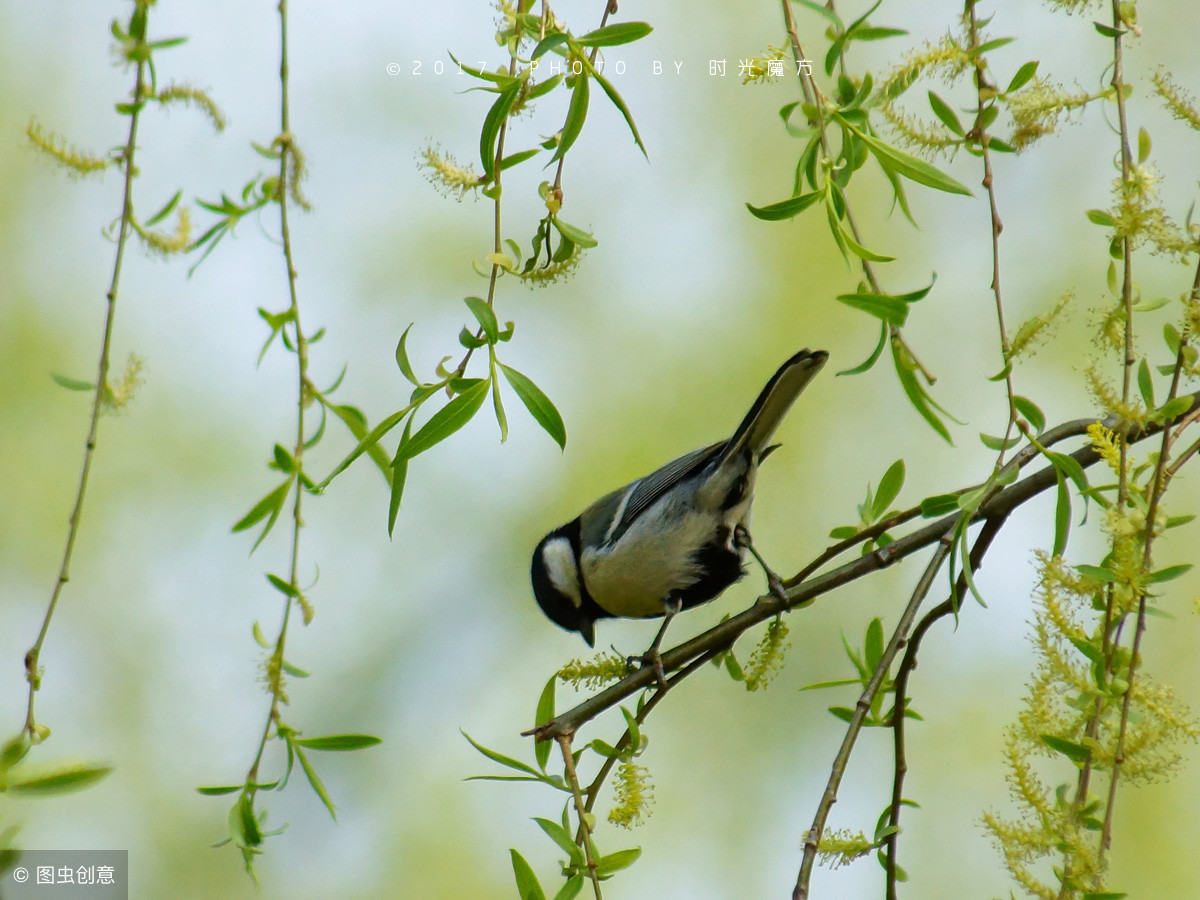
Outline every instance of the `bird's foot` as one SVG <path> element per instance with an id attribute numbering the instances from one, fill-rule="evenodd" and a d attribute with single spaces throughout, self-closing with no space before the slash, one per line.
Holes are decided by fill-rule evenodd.
<path id="1" fill-rule="evenodd" d="M 763 570 L 767 580 L 769 592 L 783 604 L 789 604 L 789 600 L 782 580 L 767 563 L 754 546 L 748 528 L 739 524 L 734 529 L 734 544 L 749 551 Z"/>

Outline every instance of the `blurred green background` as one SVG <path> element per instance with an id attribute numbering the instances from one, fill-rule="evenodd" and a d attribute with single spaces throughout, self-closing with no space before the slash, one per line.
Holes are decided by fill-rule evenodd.
<path id="1" fill-rule="evenodd" d="M 413 465 L 394 540 L 386 538 L 386 492 L 377 472 L 360 462 L 307 507 L 302 582 L 316 577 L 314 624 L 293 630 L 288 656 L 314 677 L 292 682 L 287 720 L 311 735 L 361 730 L 385 737 L 380 748 L 318 760 L 340 816 L 335 826 L 304 785 L 262 800 L 287 835 L 267 841 L 257 895 L 233 850 L 207 847 L 225 833 L 226 800 L 198 796 L 193 786 L 238 782 L 250 762 L 267 706 L 250 624 L 274 633 L 280 602 L 262 575 L 287 566 L 282 528 L 249 557 L 251 539 L 229 529 L 271 485 L 270 446 L 292 434 L 293 358 L 275 349 L 254 366 L 266 329 L 255 310 L 286 305 L 274 217 L 246 222 L 188 279 L 188 262 L 127 257 L 113 357 L 145 360 L 145 383 L 129 409 L 105 419 L 71 580 L 44 649 L 39 718 L 55 732 L 38 759 L 105 759 L 117 768 L 98 788 L 37 804 L 0 796 L 0 824 L 21 824 L 25 848 L 129 848 L 133 897 L 513 897 L 508 848 L 518 846 L 549 884 L 558 854 L 529 817 L 560 815 L 559 797 L 533 787 L 463 781 L 494 770 L 458 733 L 521 758 L 538 691 L 555 668 L 587 648 L 543 619 L 528 590 L 528 556 L 538 537 L 604 491 L 731 430 L 774 367 L 802 345 L 828 348 L 833 361 L 781 429 L 782 449 L 760 477 L 755 523 L 758 547 L 785 574 L 812 558 L 896 457 L 908 462 L 904 504 L 982 479 L 991 463 L 975 432 L 1001 430 L 1005 408 L 995 344 L 986 202 L 910 190 L 920 231 L 889 215 L 883 179 L 860 178 L 852 198 L 873 248 L 900 257 L 880 274 L 898 292 L 939 280 L 905 332 L 938 381 L 934 396 L 967 423 L 944 445 L 907 405 L 886 360 L 865 377 L 835 378 L 875 345 L 871 321 L 832 300 L 855 285 L 817 213 L 782 225 L 754 221 L 743 207 L 788 197 L 798 143 L 784 135 L 775 111 L 797 97 L 792 82 L 741 87 L 735 61 L 784 42 L 776 4 L 621 5 L 620 17 L 652 21 L 652 37 L 608 54 L 650 152 L 647 164 L 600 93 L 564 174 L 564 217 L 600 239 L 570 283 L 536 291 L 503 283 L 498 312 L 518 325 L 506 359 L 547 389 L 568 423 L 568 450 L 561 452 L 510 399 L 511 438 L 502 448 L 487 414 Z M 436 6 L 290 3 L 294 128 L 310 162 L 313 214 L 293 219 L 305 327 L 329 329 L 312 354 L 315 381 L 328 384 L 349 363 L 339 396 L 377 419 L 404 404 L 408 391 L 391 360 L 398 335 L 412 321 L 409 352 L 422 374 L 454 348 L 465 296 L 486 289 L 470 267 L 490 250 L 491 204 L 443 199 L 425 182 L 414 155 L 431 142 L 469 163 L 489 96 L 466 92 L 447 55 L 499 64 L 490 8 L 456 0 Z M 61 551 L 86 428 L 87 396 L 58 388 L 49 373 L 92 380 L 113 246 L 100 232 L 119 212 L 120 179 L 69 180 L 24 144 L 29 118 L 99 153 L 125 139 L 112 104 L 125 98 L 131 78 L 113 66 L 108 25 L 128 4 L 77 1 L 0 7 L 0 684 L 0 732 L 16 732 L 23 715 L 22 656 L 37 632 Z M 789 663 L 767 692 L 750 695 L 715 669 L 690 680 L 647 723 L 657 806 L 648 826 L 630 835 L 603 828 L 602 849 L 641 845 L 645 857 L 611 887 L 612 897 L 748 898 L 789 896 L 803 839 L 843 730 L 824 707 L 853 702 L 852 693 L 799 693 L 800 685 L 847 675 L 840 634 L 856 642 L 873 616 L 892 626 L 921 563 L 915 559 L 792 615 Z M 1026 641 L 1033 549 L 1051 543 L 1046 498 L 1015 515 L 978 578 L 991 607 L 969 606 L 955 631 L 943 623 L 927 642 L 911 689 L 925 720 L 912 729 L 904 854 L 912 898 L 1008 895 L 1004 872 L 979 823 L 983 809 L 1007 809 L 999 736 L 1016 713 L 1032 654 Z M 1009 325 L 1077 293 L 1058 338 L 1017 371 L 1018 390 L 1041 402 L 1051 422 L 1091 413 L 1081 374 L 1106 265 L 1104 234 L 1081 213 L 1108 204 L 1116 140 L 1098 106 L 1026 155 L 997 159 Z M 149 212 L 182 187 L 187 198 L 234 194 L 263 164 L 248 145 L 277 133 L 277 23 L 273 5 L 220 2 L 156 7 L 150 34 L 190 41 L 159 56 L 159 78 L 208 88 L 230 117 L 224 136 L 181 107 L 144 117 L 137 200 Z M 1121 792 L 1112 882 L 1135 897 L 1184 897 L 1200 872 L 1194 853 L 1200 768 L 1172 782 Z M 1004 6 L 991 34 L 1023 37 L 992 57 L 1001 83 L 1031 57 L 1056 81 L 1098 90 L 1109 49 L 1085 16 L 1061 17 L 1028 0 Z M 1128 64 L 1141 85 L 1156 64 L 1197 86 L 1196 8 L 1177 4 L 1146 10 Z M 1195 576 L 1172 584 L 1173 625 L 1153 622 L 1144 646 L 1153 671 L 1197 709 Z M 1182 220 L 1196 184 L 1197 136 L 1173 124 L 1139 85 L 1131 114 L 1151 131 L 1170 213 Z M 829 824 L 870 831 L 889 793 L 887 736 L 864 734 Z M 538 169 L 525 165 L 505 180 L 505 231 L 526 246 L 541 207 Z M 959 4 L 889 4 L 872 20 L 933 39 L 955 20 Z M 872 860 L 816 877 L 817 896 L 879 897 L 882 873 Z M 750 603 L 763 579 L 757 575 L 672 627 L 677 640 Z M 1145 296 L 1176 296 L 1191 282 L 1188 268 L 1141 256 L 1136 275 Z M 520 147 L 556 130 L 564 105 L 558 96 L 513 128 Z M 601 622 L 599 641 L 632 653 L 651 639 L 650 624 Z M 311 466 L 322 477 L 351 446 L 333 425 Z M 598 21 L 599 4 L 565 0 L 555 10 L 579 33 Z M 1194 559 L 1195 527 L 1162 542 L 1163 562 Z M 978 164 L 965 154 L 946 169 L 977 189 Z M 1071 546 L 1079 562 L 1103 553 L 1082 531 Z M 1148 318 L 1144 350 L 1161 353 L 1160 319 Z M 819 20 L 800 11 L 805 44 L 818 48 Z M 1197 505 L 1195 484 L 1184 484 L 1172 511 Z M 620 721 L 609 716 L 588 735 L 616 739 Z M 712 58 L 729 61 L 724 80 L 706 74 Z"/>

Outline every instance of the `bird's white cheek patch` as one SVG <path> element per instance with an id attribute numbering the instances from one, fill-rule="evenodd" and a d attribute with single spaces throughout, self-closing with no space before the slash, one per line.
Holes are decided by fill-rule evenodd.
<path id="1" fill-rule="evenodd" d="M 578 608 L 582 605 L 582 600 L 575 558 L 570 542 L 566 538 L 558 537 L 546 543 L 541 552 L 548 576 L 554 587 L 565 596 Z"/>

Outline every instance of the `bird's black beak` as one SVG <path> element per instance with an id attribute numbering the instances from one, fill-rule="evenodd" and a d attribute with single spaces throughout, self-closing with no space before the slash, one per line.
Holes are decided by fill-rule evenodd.
<path id="1" fill-rule="evenodd" d="M 594 620 L 585 620 L 580 623 L 578 630 L 590 648 L 594 648 L 594 641 L 595 637 L 594 632 L 595 624 Z"/>

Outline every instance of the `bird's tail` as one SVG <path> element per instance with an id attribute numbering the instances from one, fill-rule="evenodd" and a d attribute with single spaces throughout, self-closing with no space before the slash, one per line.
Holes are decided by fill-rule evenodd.
<path id="1" fill-rule="evenodd" d="M 775 431 L 795 400 L 825 363 L 829 353 L 823 350 L 810 350 L 806 348 L 787 360 L 767 383 L 728 443 L 722 456 L 722 461 L 735 457 L 749 448 L 757 455 L 762 454 Z"/>

